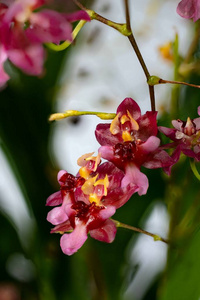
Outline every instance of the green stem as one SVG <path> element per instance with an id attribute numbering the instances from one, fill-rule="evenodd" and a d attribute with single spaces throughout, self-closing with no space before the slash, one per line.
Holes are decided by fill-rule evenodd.
<path id="1" fill-rule="evenodd" d="M 190 166 L 196 178 L 200 181 L 200 175 L 196 167 L 195 161 L 191 159 L 189 160 L 190 162 Z"/>
<path id="2" fill-rule="evenodd" d="M 92 20 L 96 20 L 106 25 L 115 29 L 125 36 L 129 36 L 131 33 L 130 29 L 129 31 L 126 24 L 121 23 L 117 23 L 107 19 L 102 16 L 91 10 L 87 10 L 87 12 Z"/>
<path id="3" fill-rule="evenodd" d="M 125 224 L 113 219 L 110 219 L 115 223 L 116 227 L 119 227 L 127 229 L 140 233 L 150 236 L 155 240 L 153 241 L 161 241 L 168 244 L 169 242 L 169 241 L 163 238 L 158 235 L 154 234 L 142 229 L 132 226 Z"/>
<path id="4" fill-rule="evenodd" d="M 99 112 L 83 111 L 69 110 L 62 113 L 57 113 L 50 115 L 49 120 L 50 121 L 59 120 L 70 117 L 74 116 L 89 115 L 95 115 L 101 119 L 106 120 L 114 119 L 116 115 L 116 113 L 111 113 Z"/>
<path id="5" fill-rule="evenodd" d="M 148 84 L 148 82 L 150 75 L 144 60 L 138 46 L 136 41 L 132 32 L 130 21 L 129 5 L 128 0 L 124 0 L 125 5 L 126 19 L 126 24 L 127 28 L 131 33 L 128 37 L 129 40 L 133 48 L 140 63 L 146 77 Z M 155 101 L 154 86 L 150 85 L 149 86 L 149 92 L 150 96 L 151 106 L 152 111 L 155 111 L 156 109 L 155 105 Z"/>
<path id="6" fill-rule="evenodd" d="M 179 111 L 179 97 L 180 87 L 176 85 L 172 88 L 171 99 L 170 111 L 171 117 L 172 119 L 176 119 Z M 174 65 L 174 81 L 179 81 L 180 78 L 179 73 L 180 60 L 179 49 L 179 41 L 178 34 L 176 34 L 173 46 Z"/>
<path id="7" fill-rule="evenodd" d="M 148 84 L 152 86 L 160 84 L 167 84 L 165 83 L 175 84 L 184 85 L 197 88 L 200 88 L 200 85 L 191 84 L 186 82 L 178 81 L 172 80 L 174 81 L 169 80 L 165 80 L 160 78 L 157 76 L 151 75 L 153 76 L 150 76 L 148 80 Z"/>
<path id="8" fill-rule="evenodd" d="M 85 25 L 86 21 L 82 20 L 81 19 L 73 31 L 72 34 L 73 41 L 72 42 L 67 40 L 61 44 L 57 45 L 53 43 L 47 43 L 46 46 L 51 49 L 58 52 L 58 51 L 62 51 L 69 47 L 72 43 L 76 37 L 83 26 Z"/>

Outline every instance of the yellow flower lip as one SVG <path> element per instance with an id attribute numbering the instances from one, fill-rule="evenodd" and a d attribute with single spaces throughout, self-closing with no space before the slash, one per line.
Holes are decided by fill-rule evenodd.
<path id="1" fill-rule="evenodd" d="M 84 194 L 89 196 L 89 199 L 90 203 L 94 202 L 98 205 L 100 205 L 101 200 L 103 196 L 107 196 L 107 189 L 109 185 L 109 182 L 108 175 L 107 175 L 102 179 L 97 180 L 98 174 L 97 175 L 93 177 L 88 179 L 83 185 L 82 188 L 81 188 Z M 99 189 L 98 186 L 101 186 Z M 94 188 L 98 187 L 97 188 L 97 189 Z"/>
<path id="2" fill-rule="evenodd" d="M 122 136 L 124 142 L 132 141 L 133 139 L 133 138 L 129 132 L 127 131 L 123 131 Z"/>
<path id="3" fill-rule="evenodd" d="M 120 117 L 120 113 L 118 113 L 111 123 L 110 128 L 110 130 L 111 134 L 115 135 L 121 132 L 120 125 L 120 124 L 123 125 L 127 122 L 130 122 L 131 126 L 130 125 L 131 130 L 139 131 L 139 125 L 136 120 L 132 117 L 129 111 L 127 109 L 127 114 L 125 114 Z M 129 135 L 128 141 L 132 140 L 132 137 L 131 140 Z M 126 132 L 124 135 L 127 136 Z M 123 130 L 122 134 L 122 136 L 124 132 Z M 127 130 L 124 131 L 128 132 Z M 125 138 L 126 140 L 126 137 Z"/>
<path id="4" fill-rule="evenodd" d="M 80 176 L 86 179 L 88 179 L 90 175 L 91 172 L 95 172 L 96 171 L 99 164 L 101 160 L 101 155 L 99 152 L 97 156 L 93 156 L 94 152 L 91 153 L 88 153 L 83 155 L 77 160 L 77 164 L 82 167 L 79 170 L 79 172 Z M 95 162 L 93 165 L 92 161 Z M 90 166 L 90 162 L 91 160 L 91 164 Z"/>

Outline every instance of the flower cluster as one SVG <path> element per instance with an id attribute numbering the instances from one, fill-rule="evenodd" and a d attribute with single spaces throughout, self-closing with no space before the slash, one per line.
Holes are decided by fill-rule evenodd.
<path id="1" fill-rule="evenodd" d="M 8 59 L 15 65 L 27 74 L 34 75 L 40 75 L 43 71 L 43 65 L 45 57 L 45 52 L 43 44 L 51 42 L 57 44 L 64 40 L 72 41 L 72 28 L 71 23 L 82 19 L 88 21 L 91 19 L 85 11 L 80 11 L 70 14 L 59 13 L 59 12 L 52 10 L 43 8 L 43 5 L 47 2 L 44 0 L 21 0 L 15 1 L 8 1 L 9 4 L 0 3 L 0 86 L 3 86 L 9 78 L 9 76 L 4 69 L 4 62 Z"/>
<path id="2" fill-rule="evenodd" d="M 62 250 L 66 255 L 71 255 L 79 249 L 87 239 L 88 231 L 90 236 L 98 240 L 109 243 L 113 241 L 115 237 L 116 231 L 115 223 L 111 220 L 109 218 L 114 215 L 116 209 L 120 207 L 128 201 L 131 196 L 136 190 L 135 184 L 131 183 L 125 187 L 120 186 L 124 175 L 122 171 L 115 167 L 112 163 L 106 162 L 101 164 L 99 155 L 94 158 L 91 153 L 80 158 L 78 162 L 82 164 L 78 174 L 74 176 L 62 170 L 58 174 L 58 181 L 60 185 L 60 191 L 53 194 L 47 200 L 47 205 L 52 206 L 57 206 L 48 213 L 47 220 L 56 226 L 50 231 L 53 232 L 65 233 L 62 236 L 60 241 Z M 70 233 L 66 233 L 64 232 L 73 231 Z"/>
<path id="3" fill-rule="evenodd" d="M 60 185 L 60 191 L 53 194 L 47 200 L 47 205 L 55 207 L 48 213 L 47 220 L 55 226 L 51 231 L 53 233 L 57 232 L 62 234 L 60 243 L 62 251 L 68 255 L 72 255 L 81 247 L 88 237 L 88 233 L 95 239 L 109 243 L 114 240 L 116 233 L 116 227 L 115 222 L 110 219 L 114 214 L 116 210 L 125 204 L 136 191 L 140 195 L 146 194 L 148 187 L 148 179 L 146 175 L 140 171 L 141 166 L 152 169 L 157 168 L 168 168 L 174 164 L 174 160 L 160 146 L 160 139 L 156 136 L 158 131 L 156 117 L 158 112 L 152 112 L 148 111 L 142 116 L 139 106 L 132 98 L 126 98 L 119 106 L 116 113 L 116 116 L 110 124 L 99 124 L 95 131 L 96 137 L 101 146 L 96 157 L 91 153 L 82 156 L 78 161 L 80 168 L 76 176 L 62 170 L 58 174 L 58 181 Z M 101 158 L 107 159 L 107 162 L 101 162 Z"/>
<path id="4" fill-rule="evenodd" d="M 173 164 L 169 167 L 166 168 L 166 172 L 170 174 L 171 167 L 176 163 L 177 163 L 180 157 L 181 153 L 182 153 L 187 156 L 195 159 L 195 161 L 200 161 L 200 117 L 191 120 L 188 116 L 187 121 L 183 121 L 179 119 L 177 120 L 173 120 L 171 124 L 175 127 L 173 128 L 169 128 L 161 126 L 159 127 L 159 131 L 161 132 L 171 139 L 174 142 L 164 145 L 163 148 L 167 149 L 174 149 L 173 153 L 172 154 Z M 200 107 L 198 107 L 198 113 L 200 116 Z"/>
<path id="5" fill-rule="evenodd" d="M 92 238 L 105 242 L 110 243 L 114 240 L 116 233 L 116 222 L 111 219 L 115 212 L 129 200 L 134 193 L 146 195 L 149 184 L 148 179 L 141 169 L 143 167 L 151 169 L 162 168 L 169 176 L 172 166 L 179 161 L 181 153 L 200 162 L 200 118 L 192 119 L 188 118 L 186 122 L 179 120 L 172 121 L 174 128 L 157 127 L 157 111 L 148 111 L 143 115 L 138 105 L 132 98 L 125 98 L 118 107 L 111 123 L 98 124 L 95 131 L 96 138 L 100 145 L 97 156 L 93 156 L 93 153 L 86 154 L 78 159 L 79 171 L 75 176 L 63 170 L 58 173 L 58 181 L 61 189 L 47 199 L 47 206 L 55 206 L 48 214 L 47 219 L 54 227 L 50 233 L 61 233 L 60 245 L 63 252 L 68 255 L 72 255 L 85 243 L 89 233 Z M 29 20 L 29 27 L 23 31 L 23 35 L 38 46 L 43 42 L 52 41 L 56 43 L 63 39 L 71 39 L 71 30 L 64 36 L 61 30 L 58 35 L 47 26 L 49 34 L 44 35 L 37 21 L 42 13 L 50 20 L 50 15 L 49 11 L 38 13 L 30 13 L 25 17 L 20 10 L 17 19 L 15 14 L 15 22 L 12 28 L 12 32 L 21 28 L 18 24 L 19 20 Z M 177 13 L 186 18 L 199 19 L 199 0 L 182 0 L 177 7 Z M 74 17 L 62 16 L 62 18 L 56 21 L 59 26 L 74 21 Z M 158 130 L 173 141 L 163 146 L 158 134 Z M 80 12 L 74 16 L 88 20 L 87 16 Z M 171 156 L 166 151 L 167 149 L 173 149 Z M 37 6 L 39 0 L 32 0 Z M 21 0 L 22 2 L 27 4 L 28 0 Z M 103 164 L 101 159 L 107 160 Z M 52 13 L 52 18 L 57 16 Z M 64 114 L 58 114 L 62 118 Z M 12 16 L 12 12 L 7 15 Z M 198 111 L 200 115 L 200 106 Z"/>

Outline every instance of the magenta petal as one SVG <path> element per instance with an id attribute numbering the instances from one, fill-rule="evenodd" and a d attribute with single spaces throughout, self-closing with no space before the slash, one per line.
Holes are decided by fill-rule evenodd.
<path id="1" fill-rule="evenodd" d="M 42 46 L 43 45 L 32 45 L 24 49 L 13 49 L 8 51 L 8 56 L 9 58 L 12 62 L 14 64 L 21 69 L 26 73 L 32 75 L 39 75 L 41 74 L 43 70 L 44 54 L 44 50 Z"/>
<path id="2" fill-rule="evenodd" d="M 19 1 L 14 1 L 9 7 L 7 10 L 3 20 L 5 23 L 9 23 L 13 21 L 14 18 L 18 16 L 18 14 L 23 13 L 24 7 L 23 3 Z"/>
<path id="3" fill-rule="evenodd" d="M 174 160 L 168 155 L 168 153 L 161 149 L 158 149 L 152 156 L 151 154 L 147 161 L 144 162 L 143 166 L 150 169 L 161 168 L 170 166 L 174 164 Z"/>
<path id="4" fill-rule="evenodd" d="M 62 202 L 62 196 L 60 191 L 59 191 L 57 192 L 56 192 L 51 195 L 47 198 L 46 205 L 49 206 L 56 206 L 61 204 Z"/>
<path id="5" fill-rule="evenodd" d="M 174 164 L 179 160 L 181 152 L 182 148 L 181 150 L 181 145 L 178 145 L 171 156 L 171 157 L 173 160 L 173 164 L 170 165 L 170 166 L 163 168 L 163 169 L 167 175 L 170 175 L 171 173 L 171 169 Z"/>
<path id="6" fill-rule="evenodd" d="M 50 210 L 47 216 L 47 221 L 54 225 L 57 225 L 62 223 L 68 220 L 68 217 L 64 210 L 62 206 L 58 207 L 53 208 L 51 211 Z"/>
<path id="7" fill-rule="evenodd" d="M 157 111 L 147 111 L 144 115 L 143 114 L 139 120 L 138 119 L 139 125 L 139 129 L 137 134 L 139 138 L 143 141 L 147 140 L 148 137 L 154 135 L 152 136 L 156 136 L 157 134 L 158 129 L 157 124 Z"/>
<path id="8" fill-rule="evenodd" d="M 109 181 L 109 191 L 115 189 L 119 187 L 122 179 L 124 176 L 124 172 L 117 168 L 113 163 L 109 162 L 106 162 L 98 166 L 97 172 L 99 175 L 99 179 L 101 179 L 105 178 L 106 175 L 108 175 Z"/>
<path id="9" fill-rule="evenodd" d="M 122 115 L 127 114 L 127 111 L 129 111 L 129 112 L 134 119 L 136 120 L 141 116 L 141 112 L 140 108 L 136 102 L 131 98 L 125 98 L 118 107 L 117 110 L 117 114 L 120 113 Z"/>
<path id="10" fill-rule="evenodd" d="M 72 41 L 72 27 L 70 23 L 66 20 L 65 19 L 63 15 L 55 11 L 51 10 L 43 10 L 42 12 L 31 14 L 30 19 L 31 26 L 26 29 L 26 34 L 29 39 L 33 42 L 42 43 L 47 43 L 52 42 L 57 44 L 61 41 L 66 40 Z"/>
<path id="11" fill-rule="evenodd" d="M 64 15 L 66 14 L 63 14 L 66 19 L 68 22 L 72 22 L 80 20 L 90 21 L 91 20 L 87 12 L 83 10 L 81 10 L 70 14 Z"/>
<path id="12" fill-rule="evenodd" d="M 71 255 L 78 251 L 87 239 L 87 233 L 86 226 L 81 223 L 79 223 L 71 233 L 67 234 L 65 234 L 61 237 L 60 242 L 61 248 L 64 254 L 69 255 Z"/>
<path id="13" fill-rule="evenodd" d="M 172 141 L 176 140 L 175 133 L 176 135 L 177 130 L 173 128 L 169 128 L 161 126 L 158 127 L 158 128 L 160 132 L 161 132 L 172 140 L 174 140 Z"/>
<path id="14" fill-rule="evenodd" d="M 141 172 L 139 168 L 134 164 L 128 164 L 125 169 L 125 175 L 123 179 L 121 184 L 123 188 L 124 187 L 127 186 L 132 183 L 133 184 L 137 187 L 136 191 L 137 191 L 139 195 L 143 195 L 147 193 L 148 185 L 149 185 L 147 176 Z"/>
<path id="15" fill-rule="evenodd" d="M 107 196 L 104 200 L 104 205 L 111 205 L 115 207 L 117 209 L 124 205 L 131 197 L 134 193 L 138 191 L 138 188 L 133 182 L 122 188 L 116 188 L 109 192 Z"/>
<path id="16" fill-rule="evenodd" d="M 94 229 L 90 231 L 90 236 L 95 239 L 104 242 L 109 243 L 113 242 L 113 241 L 115 238 L 117 230 L 115 223 L 111 220 L 106 220 L 104 224 L 100 228 Z"/>
<path id="17" fill-rule="evenodd" d="M 113 146 L 118 143 L 121 142 L 123 142 L 123 140 L 120 134 L 115 135 L 111 134 L 110 129 L 110 124 L 98 124 L 96 128 L 95 133 L 96 138 L 100 145 L 104 146 L 108 145 L 112 145 Z"/>

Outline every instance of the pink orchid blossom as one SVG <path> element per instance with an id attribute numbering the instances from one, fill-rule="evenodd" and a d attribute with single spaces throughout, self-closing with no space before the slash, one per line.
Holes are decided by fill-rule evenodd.
<path id="1" fill-rule="evenodd" d="M 48 9 L 42 9 L 42 5 L 43 5 L 47 2 L 43 0 L 20 0 L 16 1 L 13 1 L 8 5 L 0 3 L 0 86 L 4 85 L 7 81 L 9 77 L 4 70 L 3 66 L 4 62 L 8 59 L 15 65 L 27 74 L 34 75 L 41 75 L 43 71 L 43 67 L 45 56 L 45 52 L 42 44 L 51 42 L 57 44 L 64 40 L 72 41 L 72 29 L 71 22 L 72 22 L 82 19 L 89 21 L 90 19 L 88 15 L 85 11 L 80 11 L 70 14 L 61 13 Z M 41 8 L 41 10 L 36 12 L 33 10 Z"/>
<path id="2" fill-rule="evenodd" d="M 184 0 L 180 1 L 177 7 L 177 13 L 182 17 L 188 19 L 193 19 L 194 23 L 195 22 L 200 18 L 200 1 L 198 0 Z"/>
<path id="3" fill-rule="evenodd" d="M 114 215 L 116 210 L 127 202 L 135 191 L 135 185 L 128 183 L 128 185 L 122 187 L 121 183 L 125 174 L 108 161 L 98 166 L 90 175 L 87 179 L 81 177 L 79 172 L 76 177 L 64 171 L 60 171 L 58 174 L 58 181 L 60 185 L 60 191 L 53 194 L 47 200 L 47 205 L 56 206 L 47 214 L 47 220 L 54 225 L 56 225 L 51 231 L 51 233 L 57 232 L 62 234 L 60 242 L 61 248 L 64 253 L 68 255 L 74 254 L 84 243 L 87 239 L 89 233 L 92 238 L 105 242 L 110 243 L 114 240 L 117 230 L 114 222 L 108 218 Z M 79 161 L 79 163 L 83 161 L 83 156 Z M 99 158 L 97 157 L 97 163 Z"/>
<path id="4" fill-rule="evenodd" d="M 148 180 L 145 174 L 140 171 L 140 167 L 144 166 L 151 169 L 164 167 L 171 164 L 172 160 L 168 154 L 159 148 L 160 140 L 157 136 L 157 122 L 156 120 L 157 112 L 147 112 L 143 115 L 142 115 L 139 107 L 135 101 L 130 98 L 126 98 L 119 106 L 117 110 L 117 114 L 111 124 L 98 124 L 95 132 L 97 140 L 102 146 L 100 147 L 99 152 L 103 158 L 115 164 L 119 168 L 125 172 L 125 176 L 122 181 L 122 186 L 130 183 L 134 184 L 139 195 L 146 194 L 148 187 Z"/>
<path id="5" fill-rule="evenodd" d="M 175 149 L 171 156 L 173 160 L 173 164 L 168 168 L 167 167 L 165 172 L 170 173 L 172 165 L 173 165 L 179 160 L 181 152 L 185 155 L 193 158 L 197 161 L 200 161 L 200 117 L 194 119 L 190 119 L 188 116 L 187 121 L 183 121 L 179 119 L 177 120 L 173 120 L 172 123 L 174 127 L 175 128 L 169 128 L 160 126 L 159 131 L 161 132 L 171 139 L 173 142 L 162 146 L 166 149 L 171 148 Z M 198 113 L 200 116 L 200 105 L 198 108 Z"/>

